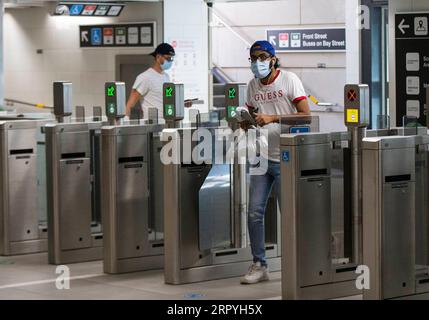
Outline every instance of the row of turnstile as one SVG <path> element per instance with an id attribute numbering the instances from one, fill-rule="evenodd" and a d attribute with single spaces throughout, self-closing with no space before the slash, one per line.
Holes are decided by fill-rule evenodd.
<path id="1" fill-rule="evenodd" d="M 362 294 L 365 299 L 429 299 L 429 275 L 428 172 L 429 138 L 427 128 L 414 125 L 394 129 L 366 130 L 368 107 L 368 88 L 364 86 L 347 86 L 345 94 L 345 123 L 349 128 L 348 132 L 329 133 L 286 134 L 281 136 L 282 214 L 282 295 L 284 299 L 327 299 Z"/>
<path id="2" fill-rule="evenodd" d="M 103 259 L 105 273 L 118 273 L 163 268 L 166 252 L 166 282 L 176 284 L 243 275 L 252 259 L 247 234 L 247 178 L 246 165 L 231 162 L 216 164 L 210 152 L 195 161 L 165 164 L 161 162 L 162 149 L 170 135 L 178 149 L 178 157 L 186 157 L 199 142 L 194 140 L 188 148 L 186 137 L 209 134 L 214 149 L 216 137 L 213 133 L 223 129 L 226 139 L 220 150 L 222 157 L 236 157 L 235 153 L 226 156 L 227 143 L 234 144 L 236 134 L 217 112 L 213 112 L 205 119 L 201 114 L 189 125 L 180 123 L 183 118 L 183 85 L 166 84 L 169 94 L 165 96 L 166 106 L 164 113 L 168 125 L 158 123 L 157 114 L 147 120 L 128 123 L 121 121 L 125 108 L 124 85 L 120 83 L 106 83 L 106 114 L 109 122 L 69 122 L 67 117 L 71 114 L 71 87 L 69 83 L 55 83 L 54 87 L 55 115 L 57 119 L 43 123 L 35 121 L 8 121 L 1 124 L 2 169 L 1 256 L 48 251 L 48 259 L 51 264 L 64 264 Z M 280 253 L 279 210 L 273 200 L 270 206 L 269 238 L 266 249 L 274 271 L 280 268 Z M 46 217 L 42 228 L 36 214 L 38 205 L 37 189 L 43 178 L 46 182 Z M 37 152 L 37 138 L 41 134 L 47 152 Z M 297 128 L 309 131 L 309 127 L 297 124 Z M 45 168 L 36 168 L 37 161 L 41 161 Z M 237 92 L 242 92 L 242 86 L 235 85 Z"/>
<path id="3" fill-rule="evenodd" d="M 247 192 L 249 169 L 248 161 L 240 162 L 236 143 L 245 132 L 237 130 L 236 108 L 244 104 L 244 86 L 237 84 L 226 86 L 227 108 L 223 113 L 211 112 L 205 120 L 201 114 L 191 124 L 184 124 L 183 85 L 164 84 L 164 123 L 158 123 L 156 112 L 145 121 L 122 122 L 125 104 L 123 83 L 106 83 L 106 114 L 109 122 L 69 123 L 62 121 L 69 113 L 70 88 L 68 84 L 56 85 L 62 93 L 55 103 L 60 106 L 56 122 L 12 121 L 0 123 L 1 171 L 1 255 L 10 255 L 48 251 L 49 263 L 62 264 L 103 259 L 105 273 L 119 273 L 165 268 L 165 283 L 178 284 L 244 275 L 252 259 L 247 232 Z M 346 108 L 345 119 L 350 125 L 349 133 L 318 133 L 318 118 L 310 117 L 284 122 L 281 141 L 282 195 L 282 220 L 274 197 L 268 203 L 265 223 L 267 260 L 272 271 L 282 269 L 283 299 L 330 298 L 363 293 L 364 298 L 379 299 L 415 296 L 428 291 L 427 145 L 429 140 L 426 129 L 407 128 L 365 131 L 363 123 L 367 111 L 356 100 Z M 41 201 L 36 194 L 45 177 L 47 217 L 42 225 L 37 214 Z M 361 289 L 357 284 L 359 266 L 367 266 L 370 271 L 368 288 Z M 40 174 L 36 164 L 46 162 L 46 175 Z M 46 140 L 46 153 L 38 151 L 38 143 Z M 215 158 L 219 151 L 225 162 L 218 163 Z M 206 148 L 201 148 L 200 142 L 210 142 Z M 224 140 L 219 144 L 219 131 Z"/>

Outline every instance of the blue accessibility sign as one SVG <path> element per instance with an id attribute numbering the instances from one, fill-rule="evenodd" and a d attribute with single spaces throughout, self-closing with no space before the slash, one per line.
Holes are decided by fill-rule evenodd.
<path id="1" fill-rule="evenodd" d="M 70 11 L 70 15 L 80 15 L 82 11 L 84 6 L 79 4 L 75 4 L 77 5 L 72 5 Z"/>
<path id="2" fill-rule="evenodd" d="M 91 44 L 94 45 L 101 45 L 102 43 L 102 32 L 101 28 L 92 28 L 91 31 Z"/>
<path id="3" fill-rule="evenodd" d="M 282 154 L 282 158 L 283 162 L 289 162 L 290 158 L 289 157 L 289 151 L 283 151 Z"/>
<path id="4" fill-rule="evenodd" d="M 310 131 L 310 127 L 306 126 L 303 126 L 299 127 L 292 127 L 290 128 L 290 132 L 291 134 L 304 133 L 309 133 Z"/>

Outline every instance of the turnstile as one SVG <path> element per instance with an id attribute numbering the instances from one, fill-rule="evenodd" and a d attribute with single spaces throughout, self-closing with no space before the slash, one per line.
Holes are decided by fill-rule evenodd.
<path id="1" fill-rule="evenodd" d="M 162 133 L 171 137 L 170 145 L 177 150 L 177 157 L 178 161 L 164 165 L 164 208 L 165 230 L 165 282 L 169 284 L 181 284 L 243 275 L 247 271 L 249 264 L 253 259 L 246 239 L 243 239 L 243 231 L 247 229 L 246 220 L 240 220 L 240 216 L 236 214 L 234 208 L 239 207 L 234 204 L 233 198 L 237 200 L 241 197 L 234 197 L 233 189 L 234 165 L 228 164 L 218 164 L 214 161 L 209 161 L 210 155 L 198 153 L 200 157 L 191 161 L 183 161 L 196 146 L 199 142 L 193 141 L 189 146 L 185 145 L 191 141 L 183 137 L 191 137 L 198 128 L 182 128 L 180 129 L 165 129 Z M 275 242 L 266 244 L 266 255 L 271 270 L 279 270 L 280 266 L 280 234 L 276 233 Z M 217 128 L 204 128 L 211 132 L 213 147 L 215 137 L 214 132 Z M 270 212 L 276 215 L 272 220 L 279 221 L 277 209 Z"/>
<path id="2" fill-rule="evenodd" d="M 97 153 L 98 148 L 96 136 L 100 134 L 102 122 L 93 123 L 69 123 L 49 124 L 45 126 L 46 142 L 47 203 L 48 211 L 48 256 L 50 264 L 59 264 L 79 262 L 102 259 L 102 237 L 101 223 L 97 209 L 97 171 L 99 167 Z"/>
<path id="3" fill-rule="evenodd" d="M 353 260 L 352 220 L 350 202 L 350 162 L 351 152 L 349 146 L 351 138 L 349 132 L 339 133 L 287 134 L 281 136 L 281 167 L 282 245 L 282 295 L 284 299 L 314 299 L 333 298 L 361 293 L 355 287 L 356 271 L 356 264 Z"/>
<path id="4" fill-rule="evenodd" d="M 0 123 L 0 204 L 0 255 L 13 255 L 29 253 L 42 252 L 47 250 L 47 241 L 46 230 L 39 225 L 38 202 L 38 184 L 37 155 L 38 149 L 36 135 L 38 127 L 38 121 L 7 121 Z"/>
<path id="5" fill-rule="evenodd" d="M 428 174 L 427 169 L 429 137 L 424 136 L 366 138 L 363 142 L 363 236 L 363 264 L 369 268 L 370 274 L 369 288 L 363 291 L 364 299 L 429 298 L 429 285 L 427 241 L 427 218 L 428 214 L 427 199 L 427 184 Z"/>
<path id="6" fill-rule="evenodd" d="M 140 125 L 108 126 L 102 128 L 102 147 L 103 153 L 101 186 L 102 184 L 102 202 L 104 241 L 104 273 L 120 273 L 162 268 L 164 264 L 163 200 L 162 195 L 163 173 L 160 155 L 161 148 L 160 133 L 164 126 L 153 124 L 144 124 Z"/>

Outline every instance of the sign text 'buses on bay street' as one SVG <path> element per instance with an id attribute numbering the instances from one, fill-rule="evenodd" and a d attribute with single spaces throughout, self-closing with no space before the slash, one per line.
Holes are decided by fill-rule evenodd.
<path id="1" fill-rule="evenodd" d="M 345 29 L 327 28 L 329 29 L 299 29 L 267 30 L 267 39 L 275 48 L 278 52 L 297 51 L 344 51 L 346 48 Z"/>

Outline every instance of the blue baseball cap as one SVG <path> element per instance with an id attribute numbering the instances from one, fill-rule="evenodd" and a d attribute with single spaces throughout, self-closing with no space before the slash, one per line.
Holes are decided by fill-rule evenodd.
<path id="1" fill-rule="evenodd" d="M 251 46 L 250 50 L 250 54 L 251 54 L 255 51 L 264 51 L 268 53 L 272 56 L 275 56 L 275 50 L 271 43 L 265 40 L 259 40 L 261 41 L 257 41 Z"/>

